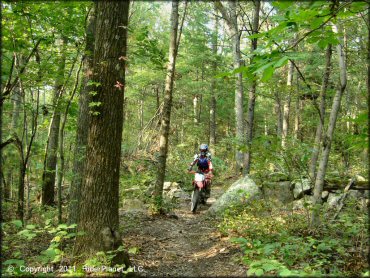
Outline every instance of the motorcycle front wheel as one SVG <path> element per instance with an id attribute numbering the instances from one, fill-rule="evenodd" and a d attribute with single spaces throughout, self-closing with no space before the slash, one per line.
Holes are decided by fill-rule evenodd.
<path id="1" fill-rule="evenodd" d="M 199 188 L 195 188 L 192 193 L 191 204 L 191 212 L 195 213 L 199 202 L 200 196 Z"/>

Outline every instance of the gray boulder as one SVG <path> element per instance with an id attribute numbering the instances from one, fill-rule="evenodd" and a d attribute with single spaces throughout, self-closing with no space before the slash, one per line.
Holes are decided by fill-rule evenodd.
<path id="1" fill-rule="evenodd" d="M 322 198 L 323 200 L 327 200 L 329 193 L 329 191 L 322 191 Z"/>
<path id="2" fill-rule="evenodd" d="M 293 182 L 294 184 L 293 194 L 295 199 L 299 199 L 300 198 L 306 193 L 311 190 L 311 183 L 309 179 L 300 179 L 302 180 L 297 180 Z"/>
<path id="3" fill-rule="evenodd" d="M 146 214 L 147 210 L 147 205 L 144 204 L 141 200 L 137 199 L 125 199 L 123 202 L 122 207 L 119 211 L 120 216 L 130 216 L 142 214 Z"/>
<path id="4" fill-rule="evenodd" d="M 312 207 L 313 200 L 313 196 L 304 195 L 301 199 L 293 201 L 293 210 L 301 210 L 305 208 L 309 209 L 310 208 Z"/>
<path id="5" fill-rule="evenodd" d="M 174 188 L 169 191 L 165 193 L 171 200 L 176 199 L 190 199 L 190 194 L 184 191 L 180 188 L 178 189 Z"/>
<path id="6" fill-rule="evenodd" d="M 240 179 L 230 186 L 226 192 L 209 208 L 208 212 L 211 214 L 217 214 L 222 212 L 226 209 L 232 206 L 239 205 L 247 205 L 250 201 L 262 198 L 262 193 L 259 187 L 255 184 L 253 180 L 247 176 Z"/>
<path id="7" fill-rule="evenodd" d="M 182 190 L 182 189 L 178 183 L 176 182 L 164 182 L 163 189 L 163 193 L 165 198 L 166 196 L 169 200 L 180 199 L 190 199 L 190 194 L 189 194 Z"/>
<path id="8" fill-rule="evenodd" d="M 163 191 L 166 192 L 171 191 L 173 189 L 181 189 L 178 183 L 174 182 L 164 182 L 163 187 Z"/>
<path id="9" fill-rule="evenodd" d="M 342 194 L 329 193 L 327 201 L 327 204 L 329 208 L 338 208 L 340 204 L 340 201 L 342 197 Z"/>
<path id="10" fill-rule="evenodd" d="M 291 182 L 289 181 L 283 181 L 281 182 L 264 182 L 262 186 L 262 191 L 265 199 L 276 202 L 276 201 L 280 203 L 285 204 L 292 202 L 295 199 L 291 190 Z"/>

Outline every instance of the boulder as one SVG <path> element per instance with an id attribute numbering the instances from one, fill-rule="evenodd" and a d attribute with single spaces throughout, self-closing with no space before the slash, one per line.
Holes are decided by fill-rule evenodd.
<path id="1" fill-rule="evenodd" d="M 190 194 L 184 191 L 180 188 L 179 189 L 175 188 L 172 188 L 170 191 L 163 193 L 166 194 L 171 200 L 176 199 L 190 199 Z"/>
<path id="2" fill-rule="evenodd" d="M 120 210 L 120 216 L 134 215 L 141 214 L 146 214 L 147 210 L 147 207 L 141 200 L 137 199 L 125 199 L 123 202 L 122 207 Z"/>
<path id="3" fill-rule="evenodd" d="M 365 198 L 370 199 L 370 190 L 364 190 L 363 193 L 363 198 Z"/>
<path id="4" fill-rule="evenodd" d="M 333 208 L 338 208 L 340 205 L 340 201 L 343 195 L 341 194 L 329 193 L 328 197 L 327 202 L 328 207 Z"/>
<path id="5" fill-rule="evenodd" d="M 164 192 L 169 191 L 171 191 L 173 189 L 181 189 L 178 183 L 174 182 L 164 182 L 163 189 Z"/>
<path id="6" fill-rule="evenodd" d="M 209 208 L 208 212 L 211 214 L 215 214 L 223 212 L 227 208 L 237 205 L 247 205 L 250 201 L 262 198 L 262 193 L 259 187 L 255 184 L 253 180 L 247 176 L 240 179 L 230 186 L 226 192 Z"/>
<path id="7" fill-rule="evenodd" d="M 312 202 L 313 196 L 304 195 L 301 199 L 293 201 L 293 209 L 296 210 L 301 210 L 305 208 L 311 208 L 312 206 Z"/>
<path id="8" fill-rule="evenodd" d="M 300 179 L 302 180 L 297 180 L 293 182 L 294 184 L 293 194 L 295 199 L 298 199 L 302 197 L 303 195 L 311 190 L 311 183 L 309 179 Z"/>
<path id="9" fill-rule="evenodd" d="M 322 191 L 322 192 L 321 196 L 322 194 L 322 199 L 325 200 L 328 198 L 329 192 L 330 191 Z"/>
<path id="10" fill-rule="evenodd" d="M 347 194 L 348 194 L 347 198 L 350 199 L 358 200 L 363 197 L 363 195 L 360 191 L 356 190 L 349 190 Z"/>
<path id="11" fill-rule="evenodd" d="M 356 182 L 361 181 L 366 181 L 366 180 L 363 176 L 359 175 L 355 175 L 355 181 L 358 181 Z"/>
<path id="12" fill-rule="evenodd" d="M 291 202 L 295 199 L 291 190 L 291 182 L 289 181 L 283 181 L 281 182 L 264 182 L 262 186 L 262 191 L 265 199 L 275 201 L 277 201 L 283 204 L 286 204 Z"/>

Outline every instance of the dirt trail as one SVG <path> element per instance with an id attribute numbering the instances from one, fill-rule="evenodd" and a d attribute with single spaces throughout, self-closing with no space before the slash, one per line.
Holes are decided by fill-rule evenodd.
<path id="1" fill-rule="evenodd" d="M 138 253 L 129 255 L 135 268 L 142 267 L 143 272 L 139 273 L 143 276 L 175 276 L 202 277 L 230 276 L 234 277 L 241 276 L 245 277 L 246 273 L 246 268 L 239 262 L 242 255 L 241 251 L 234 245 L 230 243 L 229 238 L 223 237 L 217 230 L 216 223 L 206 215 L 206 211 L 209 207 L 224 191 L 222 188 L 215 185 L 212 191 L 212 197 L 208 199 L 207 204 L 200 207 L 197 215 L 190 212 L 190 200 L 182 200 L 178 208 L 173 211 L 176 216 L 151 217 L 147 215 L 143 215 L 135 219 L 130 228 L 126 226 L 123 236 L 126 248 L 138 247 Z"/>

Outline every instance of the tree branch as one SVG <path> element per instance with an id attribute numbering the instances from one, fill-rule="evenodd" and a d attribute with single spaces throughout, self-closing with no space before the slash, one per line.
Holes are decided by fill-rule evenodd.
<path id="1" fill-rule="evenodd" d="M 29 55 L 26 60 L 24 64 L 20 70 L 17 76 L 14 81 L 10 84 L 6 84 L 8 85 L 5 87 L 0 100 L 0 105 L 2 105 L 5 98 L 5 97 L 9 95 L 14 88 L 18 81 L 19 77 L 24 71 L 30 59 L 37 49 L 41 41 L 41 39 L 39 39 Z"/>

